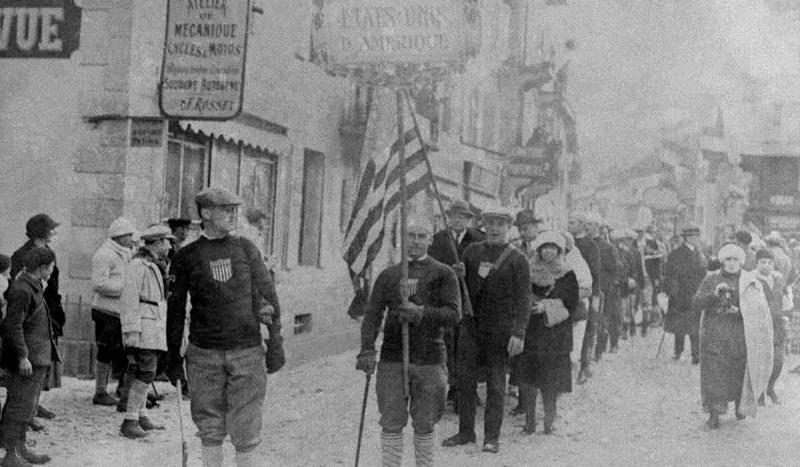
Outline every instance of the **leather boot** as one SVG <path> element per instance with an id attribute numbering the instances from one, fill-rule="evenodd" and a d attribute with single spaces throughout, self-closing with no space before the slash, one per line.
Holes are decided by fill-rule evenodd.
<path id="1" fill-rule="evenodd" d="M 138 420 L 125 419 L 122 424 L 120 430 L 121 435 L 131 439 L 137 439 L 147 437 L 148 433 L 141 428 Z"/>
<path id="2" fill-rule="evenodd" d="M 16 444 L 11 447 L 7 447 L 6 454 L 4 458 L 3 457 L 2 467 L 29 467 L 33 465 L 25 460 L 22 456 L 19 450 L 19 446 L 20 445 Z"/>
<path id="3" fill-rule="evenodd" d="M 402 465 L 403 443 L 403 433 L 389 433 L 382 431 L 381 436 L 381 449 L 382 467 L 399 467 Z"/>
<path id="4" fill-rule="evenodd" d="M 434 433 L 432 432 L 428 434 L 414 434 L 414 446 L 416 463 L 416 467 L 434 467 L 434 455 L 435 451 L 434 444 Z"/>
<path id="5" fill-rule="evenodd" d="M 146 431 L 159 430 L 165 430 L 165 426 L 154 422 L 147 416 L 143 416 L 139 415 L 139 425 L 142 429 Z"/>
<path id="6" fill-rule="evenodd" d="M 26 428 L 24 424 L 17 427 L 16 428 L 19 443 L 17 447 L 17 451 L 24 460 L 30 464 L 37 465 L 46 464 L 52 460 L 50 456 L 45 454 L 37 454 L 29 450 L 26 443 L 27 439 Z"/>
<path id="7" fill-rule="evenodd" d="M 526 415 L 525 425 L 523 430 L 523 434 L 528 435 L 534 434 L 536 430 L 536 415 L 537 393 L 537 388 L 526 384 L 520 386 L 521 394 L 524 394 L 525 406 L 525 417 Z"/>
<path id="8" fill-rule="evenodd" d="M 557 393 L 553 391 L 547 391 L 542 393 L 543 402 L 545 414 L 544 419 L 544 434 L 551 434 L 554 430 L 553 423 L 556 416 L 556 405 Z"/>

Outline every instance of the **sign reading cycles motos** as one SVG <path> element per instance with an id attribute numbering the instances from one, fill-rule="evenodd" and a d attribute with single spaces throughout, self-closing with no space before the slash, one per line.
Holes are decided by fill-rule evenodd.
<path id="1" fill-rule="evenodd" d="M 325 62 L 335 65 L 351 65 L 385 63 L 437 63 L 458 62 L 464 58 L 466 41 L 464 35 L 467 27 L 464 0 L 317 0 L 319 11 L 314 19 L 313 35 L 314 47 L 317 53 L 322 55 Z"/>
<path id="2" fill-rule="evenodd" d="M 81 23 L 81 9 L 76 6 L 72 0 L 0 0 L 0 58 L 69 58 L 79 46 Z"/>
<path id="3" fill-rule="evenodd" d="M 243 98 L 250 0 L 168 0 L 167 26 L 159 96 L 159 101 L 162 113 L 168 117 L 199 120 L 227 120 L 236 117 L 242 109 Z"/>

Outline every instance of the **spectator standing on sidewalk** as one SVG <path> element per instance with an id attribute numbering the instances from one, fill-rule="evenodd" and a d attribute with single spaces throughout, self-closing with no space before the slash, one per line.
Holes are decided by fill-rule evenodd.
<path id="1" fill-rule="evenodd" d="M 92 285 L 93 289 L 92 308 L 92 319 L 95 324 L 95 339 L 97 347 L 95 370 L 95 393 L 92 404 L 109 406 L 118 405 L 121 401 L 108 394 L 107 387 L 112 373 L 119 375 L 123 373 L 126 365 L 122 343 L 120 316 L 123 304 L 121 300 L 127 264 L 132 258 L 134 242 L 133 237 L 136 230 L 132 222 L 125 218 L 120 217 L 112 222 L 108 230 L 108 237 L 95 253 L 92 260 Z M 124 398 L 124 376 L 120 376 L 118 391 Z"/>
<path id="2" fill-rule="evenodd" d="M 2 365 L 6 372 L 7 399 L 0 422 L 1 436 L 7 451 L 2 466 L 22 466 L 47 463 L 52 459 L 48 456 L 36 454 L 28 450 L 26 443 L 27 425 L 34 415 L 45 379 L 53 362 L 61 361 L 56 344 L 53 321 L 44 297 L 44 286 L 50 278 L 55 265 L 55 254 L 48 248 L 43 246 L 30 249 L 17 258 L 22 269 L 8 293 L 8 313 L 3 323 L 3 346 Z"/>
<path id="3" fill-rule="evenodd" d="M 167 226 L 156 225 L 145 230 L 141 235 L 144 246 L 128 265 L 121 300 L 122 304 L 120 316 L 123 341 L 127 363 L 125 379 L 130 381 L 125 415 L 121 430 L 123 436 L 134 439 L 147 436 L 148 431 L 165 429 L 149 418 L 146 407 L 148 388 L 154 379 L 158 363 L 159 354 L 167 350 L 166 339 L 166 288 L 159 262 L 163 261 L 171 248 L 170 240 L 175 240 Z"/>
<path id="4" fill-rule="evenodd" d="M 26 235 L 29 240 L 12 255 L 10 276 L 13 281 L 24 268 L 24 255 L 29 251 L 37 247 L 44 247 L 52 250 L 50 245 L 56 238 L 57 234 L 56 230 L 60 223 L 56 222 L 48 214 L 38 214 L 31 217 L 26 224 Z M 66 317 L 62 303 L 62 298 L 59 292 L 59 270 L 56 263 L 43 292 L 44 300 L 50 311 L 50 315 L 53 321 L 56 345 L 58 345 L 58 337 L 63 335 L 63 329 L 66 321 Z M 43 386 L 44 390 L 60 387 L 60 362 L 56 362 L 54 365 L 50 366 Z M 37 402 L 35 416 L 51 419 L 56 415 L 43 407 L 39 407 Z M 31 428 L 40 432 L 44 427 L 31 417 Z"/>

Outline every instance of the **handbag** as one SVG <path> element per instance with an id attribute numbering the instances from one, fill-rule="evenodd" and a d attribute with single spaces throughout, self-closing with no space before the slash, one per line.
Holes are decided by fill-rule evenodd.
<path id="1" fill-rule="evenodd" d="M 565 321 L 569 318 L 569 313 L 563 303 L 560 299 L 546 299 L 540 301 L 538 304 L 544 315 L 545 327 L 552 327 Z"/>

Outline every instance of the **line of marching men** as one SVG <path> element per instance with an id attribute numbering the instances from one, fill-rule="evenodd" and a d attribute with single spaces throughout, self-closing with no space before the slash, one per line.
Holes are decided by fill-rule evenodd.
<path id="1" fill-rule="evenodd" d="M 536 433 L 536 401 L 540 392 L 544 408 L 543 433 L 553 433 L 558 394 L 572 392 L 573 377 L 579 385 L 592 377 L 591 363 L 599 361 L 606 350 L 616 353 L 620 340 L 635 335 L 637 322 L 644 336 L 652 323 L 661 324 L 661 314 L 655 300 L 661 285 L 662 265 L 668 247 L 648 232 L 626 229 L 611 232 L 597 214 L 572 214 L 565 231 L 546 230 L 530 209 L 514 215 L 503 207 L 485 209 L 477 220 L 469 203 L 457 199 L 446 211 L 446 229 L 434 233 L 428 220 L 411 220 L 407 228 L 408 262 L 408 301 L 400 293 L 400 265 L 391 266 L 378 274 L 362 326 L 362 346 L 355 367 L 371 375 L 377 365 L 376 390 L 380 414 L 382 466 L 401 466 L 404 426 L 412 419 L 416 465 L 434 465 L 434 428 L 449 401 L 459 416 L 459 431 L 441 442 L 447 448 L 476 442 L 476 406 L 485 405 L 483 452 L 499 453 L 507 382 L 518 388 L 519 405 L 512 413 L 525 415 L 524 435 Z M 404 395 L 402 328 L 407 323 L 409 330 L 408 396 Z M 478 399 L 478 382 L 486 382 L 486 401 Z M 375 344 L 381 328 L 384 335 L 378 360 Z M 520 235 L 510 239 L 512 226 Z"/>

